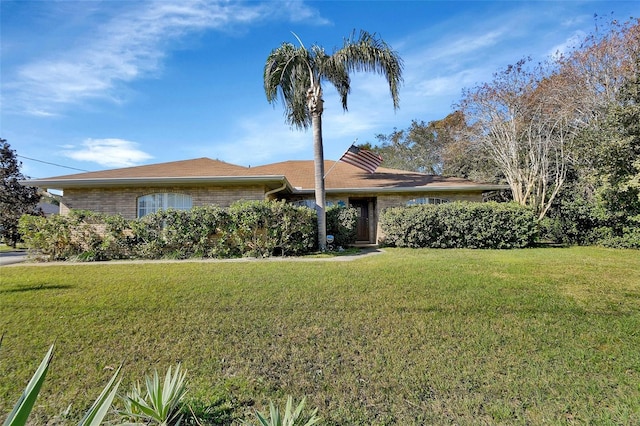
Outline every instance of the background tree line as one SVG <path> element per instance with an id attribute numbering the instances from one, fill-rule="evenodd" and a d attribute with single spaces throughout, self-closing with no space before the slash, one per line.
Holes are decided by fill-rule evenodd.
<path id="1" fill-rule="evenodd" d="M 596 29 L 568 52 L 557 54 L 547 61 L 536 63 L 527 57 L 495 73 L 492 80 L 464 90 L 455 110 L 443 119 L 429 122 L 414 120 L 406 130 L 396 130 L 388 135 L 378 135 L 376 144 L 367 143 L 367 147 L 381 154 L 387 167 L 508 184 L 513 201 L 532 208 L 549 237 L 567 242 L 590 243 L 612 238 L 625 239 L 640 246 L 640 77 L 640 20 L 605 23 L 596 18 Z"/>
<path id="2" fill-rule="evenodd" d="M 20 239 L 20 235 L 18 229 L 18 220 L 24 214 L 40 215 L 42 213 L 37 206 L 40 199 L 41 195 L 37 188 L 23 186 L 18 182 L 28 178 L 20 172 L 21 163 L 18 159 L 16 153 L 5 139 L 0 138 L 0 241 L 9 245 L 14 248 Z"/>

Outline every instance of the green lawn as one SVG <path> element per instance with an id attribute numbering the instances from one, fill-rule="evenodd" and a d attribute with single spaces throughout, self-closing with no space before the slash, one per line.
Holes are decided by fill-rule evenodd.
<path id="1" fill-rule="evenodd" d="M 1 243 L 0 244 L 0 253 L 3 252 L 7 252 L 16 250 L 16 249 L 21 250 L 25 249 L 24 244 L 19 243 L 15 249 L 14 248 L 8 245 Z"/>
<path id="2" fill-rule="evenodd" d="M 236 419 L 263 408 L 270 398 L 281 404 L 289 393 L 298 399 L 306 394 L 309 406 L 316 406 L 327 424 L 479 424 L 640 424 L 640 252 L 595 248 L 550 248 L 506 251 L 385 249 L 386 253 L 348 261 L 285 261 L 64 265 L 0 267 L 0 332 L 6 332 L 0 354 L 0 421 L 7 414 L 52 341 L 56 343 L 55 357 L 32 419 L 43 424 L 72 404 L 71 417 L 81 415 L 111 376 L 111 369 L 124 361 L 124 390 L 147 372 L 179 362 L 187 369 L 190 382 L 189 399 L 197 411 L 209 407 L 218 418 Z"/>

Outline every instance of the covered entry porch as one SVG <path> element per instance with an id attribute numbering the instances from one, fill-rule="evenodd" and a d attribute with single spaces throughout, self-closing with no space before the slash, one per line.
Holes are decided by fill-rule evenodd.
<path id="1" fill-rule="evenodd" d="M 375 244 L 377 240 L 376 231 L 377 227 L 376 212 L 376 197 L 349 197 L 349 206 L 356 209 L 358 218 L 357 225 L 357 229 L 356 244 L 361 245 Z"/>

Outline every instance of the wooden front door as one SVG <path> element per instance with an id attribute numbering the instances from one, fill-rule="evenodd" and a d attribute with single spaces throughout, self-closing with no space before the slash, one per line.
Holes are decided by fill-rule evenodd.
<path id="1" fill-rule="evenodd" d="M 369 199 L 351 199 L 350 203 L 357 211 L 358 216 L 357 227 L 357 233 L 356 240 L 370 242 L 369 211 Z"/>

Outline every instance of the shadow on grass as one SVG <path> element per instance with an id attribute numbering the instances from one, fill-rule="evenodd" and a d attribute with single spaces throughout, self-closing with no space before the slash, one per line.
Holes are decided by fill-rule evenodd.
<path id="1" fill-rule="evenodd" d="M 334 250 L 328 250 L 324 252 L 318 252 L 303 256 L 301 258 L 321 258 L 344 257 L 353 257 L 382 252 L 377 248 L 372 247 L 370 248 L 355 248 L 347 248 L 342 251 Z"/>
<path id="2" fill-rule="evenodd" d="M 53 285 L 48 285 L 45 283 L 40 284 L 36 284 L 3 290 L 0 290 L 0 294 L 7 293 L 7 294 L 12 293 L 17 293 L 33 291 L 51 290 L 68 289 L 74 287 L 70 285 L 63 285 L 59 284 Z"/>

